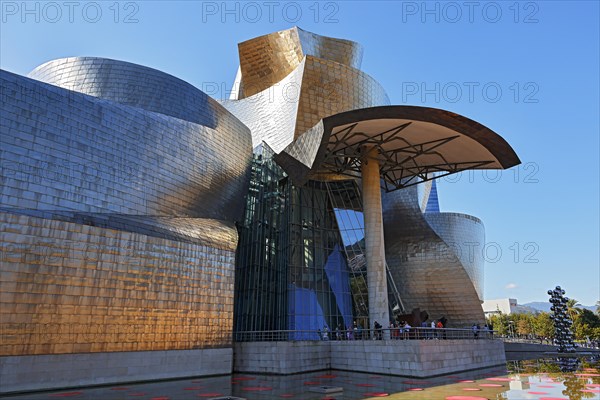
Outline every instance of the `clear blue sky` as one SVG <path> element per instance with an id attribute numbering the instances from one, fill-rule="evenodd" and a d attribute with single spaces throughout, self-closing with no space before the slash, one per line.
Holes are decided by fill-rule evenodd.
<path id="1" fill-rule="evenodd" d="M 515 297 L 521 303 L 547 300 L 546 290 L 560 283 L 569 295 L 588 306 L 600 299 L 599 220 L 599 7 L 597 1 L 579 2 L 544 1 L 522 2 L 360 2 L 229 2 L 225 9 L 222 2 L 181 1 L 99 2 L 50 3 L 29 2 L 25 11 L 21 1 L 2 1 L 0 66 L 4 69 L 24 75 L 44 61 L 67 56 L 98 56 L 124 60 L 156 68 L 187 81 L 201 89 L 230 88 L 238 65 L 237 42 L 297 25 L 314 33 L 358 41 L 365 47 L 362 69 L 384 85 L 393 104 L 409 104 L 442 108 L 460 113 L 488 126 L 510 142 L 524 163 L 516 169 L 497 174 L 465 173 L 454 179 L 441 179 L 438 186 L 441 210 L 467 213 L 482 218 L 486 227 L 486 242 L 479 250 L 486 249 L 485 298 Z"/>

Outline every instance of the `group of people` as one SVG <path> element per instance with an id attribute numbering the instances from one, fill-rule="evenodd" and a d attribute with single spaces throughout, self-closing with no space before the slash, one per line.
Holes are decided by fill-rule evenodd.
<path id="1" fill-rule="evenodd" d="M 477 339 L 481 337 L 487 338 L 489 337 L 492 330 L 488 324 L 484 324 L 483 329 L 478 323 L 474 323 L 471 328 L 471 329 L 473 333 L 473 339 Z"/>
<path id="2" fill-rule="evenodd" d="M 403 320 L 398 322 L 390 321 L 388 328 L 390 339 L 402 340 L 405 339 L 446 339 L 446 330 L 438 332 L 435 330 L 446 328 L 447 320 L 444 316 L 438 320 L 426 321 L 422 322 L 419 329 L 414 329 L 407 321 Z M 340 323 L 333 332 L 330 332 L 327 326 L 324 326 L 322 330 L 319 330 L 319 335 L 322 340 L 365 340 L 369 339 L 380 340 L 384 338 L 383 331 L 383 327 L 378 321 L 374 321 L 374 330 L 372 331 L 365 329 L 356 321 L 351 325 L 346 328 Z"/>

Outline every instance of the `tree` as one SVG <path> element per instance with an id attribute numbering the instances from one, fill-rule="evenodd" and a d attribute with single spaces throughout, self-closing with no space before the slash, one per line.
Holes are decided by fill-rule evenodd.
<path id="1" fill-rule="evenodd" d="M 528 335 L 533 333 L 532 328 L 532 320 L 531 315 L 527 314 L 520 314 L 518 319 L 516 322 L 516 329 L 518 334 L 521 335 Z"/>
<path id="2" fill-rule="evenodd" d="M 573 330 L 576 340 L 585 340 L 589 337 L 590 339 L 595 340 L 600 339 L 600 337 L 596 337 L 597 333 L 600 328 L 600 317 L 595 314 L 589 310 L 585 309 L 582 309 L 579 314 L 575 317 L 573 325 Z"/>
<path id="3" fill-rule="evenodd" d="M 554 324 L 550 318 L 550 314 L 545 312 L 540 312 L 542 313 L 537 314 L 533 320 L 534 332 L 537 336 L 549 338 L 554 338 Z"/>
<path id="4" fill-rule="evenodd" d="M 577 306 L 581 306 L 577 300 L 572 298 L 567 301 L 566 306 L 567 304 L 567 312 L 572 320 L 574 321 L 577 315 L 578 315 L 582 312 L 582 308 L 581 308 Z"/>

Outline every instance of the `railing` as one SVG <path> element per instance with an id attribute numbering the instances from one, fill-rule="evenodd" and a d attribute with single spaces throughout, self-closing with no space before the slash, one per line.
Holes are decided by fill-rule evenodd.
<path id="1" fill-rule="evenodd" d="M 497 338 L 495 331 L 487 330 L 480 330 L 448 328 L 436 328 L 412 327 L 408 329 L 402 328 L 390 328 L 370 330 L 360 329 L 335 331 L 323 330 L 288 330 L 266 331 L 253 331 L 233 332 L 233 338 L 235 342 L 261 341 L 329 341 L 384 340 L 485 340 Z"/>

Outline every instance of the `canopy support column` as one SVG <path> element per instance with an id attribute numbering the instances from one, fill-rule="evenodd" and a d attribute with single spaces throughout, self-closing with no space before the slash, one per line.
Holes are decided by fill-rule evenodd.
<path id="1" fill-rule="evenodd" d="M 380 168 L 377 147 L 364 147 L 360 150 L 363 155 L 361 160 L 362 192 L 365 238 L 365 253 L 367 265 L 367 274 L 370 329 L 374 329 L 375 320 L 386 329 L 390 321 L 389 314 L 386 267 L 381 195 L 380 176 Z M 384 338 L 389 339 L 389 331 L 385 331 Z"/>

